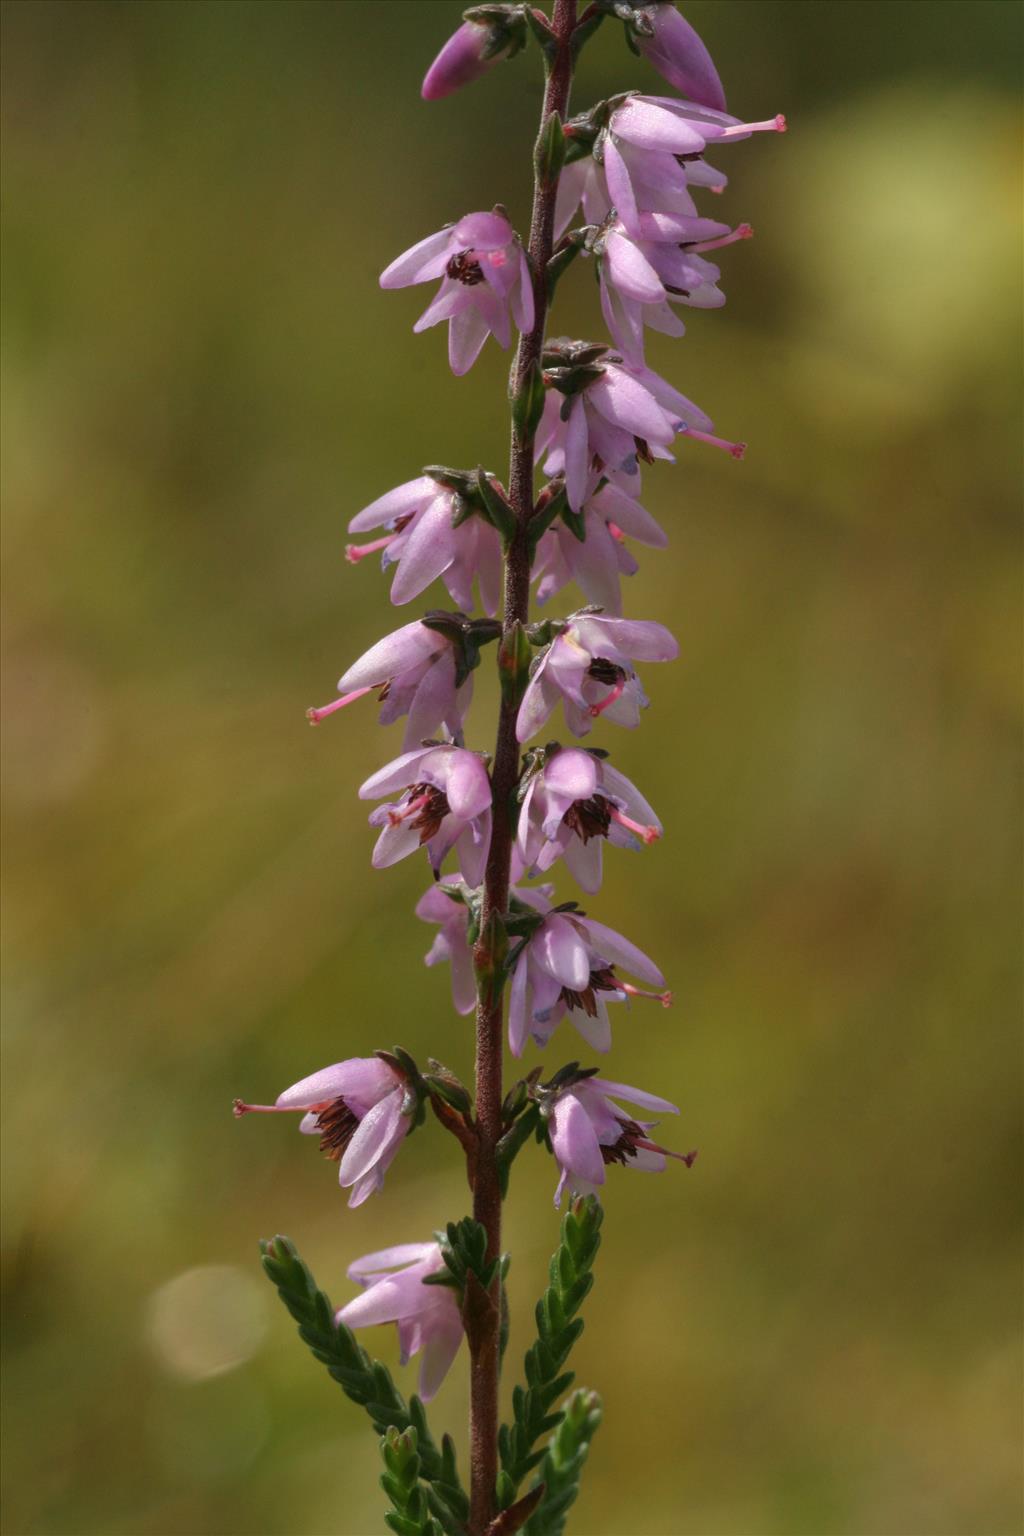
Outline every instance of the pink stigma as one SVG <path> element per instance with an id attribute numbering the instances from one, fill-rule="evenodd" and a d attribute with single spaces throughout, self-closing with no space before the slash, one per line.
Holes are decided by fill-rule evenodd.
<path id="1" fill-rule="evenodd" d="M 654 826 L 641 824 L 626 815 L 617 808 L 612 808 L 610 818 L 619 824 L 639 838 L 648 846 L 659 839 L 662 835 L 660 829 Z"/>
<path id="2" fill-rule="evenodd" d="M 250 1104 L 236 1098 L 233 1102 L 233 1113 L 236 1118 L 240 1118 L 244 1115 L 251 1112 L 277 1112 L 277 1106 L 269 1106 Z"/>
<path id="3" fill-rule="evenodd" d="M 609 521 L 606 525 L 611 536 L 620 543 L 625 543 L 625 535 L 620 527 L 613 522 Z"/>
<path id="4" fill-rule="evenodd" d="M 601 714 L 617 701 L 622 694 L 626 686 L 626 679 L 620 679 L 610 690 L 606 697 L 594 705 L 589 706 L 588 713 L 591 718 L 599 718 Z"/>
<path id="5" fill-rule="evenodd" d="M 306 717 L 312 725 L 316 725 L 322 720 L 349 704 L 359 699 L 374 690 L 369 686 L 351 692 L 342 696 L 327 706 L 316 708 L 311 708 L 306 711 Z"/>
<path id="6" fill-rule="evenodd" d="M 783 133 L 787 132 L 788 126 L 785 116 L 778 113 L 774 118 L 752 123 L 741 123 L 727 127 L 717 137 L 721 139 L 739 136 L 754 132 L 763 131 Z"/>
<path id="7" fill-rule="evenodd" d="M 697 1157 L 697 1151 L 694 1150 L 686 1154 L 681 1154 L 671 1150 L 645 1139 L 639 1139 L 635 1142 L 636 1146 L 676 1159 L 685 1163 L 688 1168 L 692 1167 Z"/>
<path id="8" fill-rule="evenodd" d="M 749 223 L 740 223 L 731 233 L 716 239 L 692 244 L 687 248 L 697 253 L 702 253 L 728 246 L 736 242 L 752 238 L 754 233 L 753 228 Z"/>
<path id="9" fill-rule="evenodd" d="M 694 440 L 719 448 L 727 452 L 736 460 L 742 460 L 745 455 L 747 446 L 746 442 L 734 442 L 691 428 L 686 428 L 687 435 Z"/>
<path id="10" fill-rule="evenodd" d="M 644 998 L 660 1002 L 663 1008 L 669 1008 L 673 1002 L 673 995 L 671 991 L 655 992 L 638 988 L 630 983 L 619 981 L 619 988 L 631 997 Z"/>
<path id="11" fill-rule="evenodd" d="M 345 558 L 349 563 L 356 564 L 365 557 L 385 548 L 392 542 L 397 535 L 393 533 L 363 545 L 353 544 L 346 545 L 345 552 Z"/>

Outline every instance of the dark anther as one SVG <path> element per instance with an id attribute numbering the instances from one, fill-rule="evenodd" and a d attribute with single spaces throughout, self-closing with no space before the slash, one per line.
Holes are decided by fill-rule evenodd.
<path id="1" fill-rule="evenodd" d="M 592 837 L 608 835 L 612 808 L 611 803 L 602 795 L 596 794 L 589 799 L 575 801 L 563 818 L 565 824 L 585 843 Z"/>
<path id="2" fill-rule="evenodd" d="M 336 1161 L 340 1160 L 360 1122 L 342 1097 L 338 1097 L 317 1115 L 317 1125 L 321 1132 L 320 1149 L 329 1160 Z"/>
<path id="3" fill-rule="evenodd" d="M 606 658 L 596 657 L 591 662 L 588 668 L 588 676 L 598 682 L 612 686 L 619 682 L 626 681 L 626 672 L 621 667 Z"/>
<path id="4" fill-rule="evenodd" d="M 599 991 L 619 991 L 619 985 L 612 966 L 607 966 L 598 971 L 591 970 L 588 987 L 581 991 L 575 991 L 567 987 L 563 987 L 560 996 L 568 1009 L 582 1009 L 590 1018 L 597 1017 L 597 1006 L 595 993 Z"/>
<path id="5" fill-rule="evenodd" d="M 467 286 L 474 286 L 485 280 L 479 262 L 473 255 L 472 251 L 467 249 L 452 256 L 447 264 L 446 272 L 449 277 L 458 281 Z"/>
<path id="6" fill-rule="evenodd" d="M 438 831 L 443 820 L 450 812 L 449 802 L 444 792 L 429 784 L 424 783 L 413 786 L 410 792 L 410 800 L 424 799 L 425 803 L 411 822 L 412 826 L 420 832 L 420 845 L 426 844 Z"/>

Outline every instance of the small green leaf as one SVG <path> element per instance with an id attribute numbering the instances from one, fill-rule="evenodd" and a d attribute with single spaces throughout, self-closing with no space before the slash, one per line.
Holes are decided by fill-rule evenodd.
<path id="1" fill-rule="evenodd" d="M 566 157 L 566 141 L 561 117 L 557 111 L 553 111 L 548 114 L 541 128 L 535 148 L 534 163 L 538 180 L 542 186 L 550 186 L 557 182 Z"/>

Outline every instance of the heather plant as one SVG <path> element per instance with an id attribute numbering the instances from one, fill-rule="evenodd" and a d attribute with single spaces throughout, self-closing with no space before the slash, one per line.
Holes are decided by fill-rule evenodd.
<path id="1" fill-rule="evenodd" d="M 744 445 L 717 436 L 704 412 L 646 364 L 645 331 L 683 336 L 679 307 L 716 308 L 724 302 L 712 253 L 752 234 L 699 213 L 695 195 L 722 192 L 726 177 L 704 157 L 758 131 L 783 131 L 783 118 L 749 124 L 727 114 L 721 81 L 703 43 L 673 5 L 555 0 L 551 16 L 526 4 L 473 6 L 425 75 L 423 98 L 442 99 L 527 49 L 538 49 L 547 81 L 534 159 L 533 213 L 525 240 L 500 206 L 462 214 L 397 257 L 379 279 L 385 289 L 427 284 L 432 292 L 416 331 L 448 322 L 448 362 L 456 376 L 469 372 L 489 338 L 514 351 L 509 382 L 511 458 L 507 482 L 487 469 L 430 465 L 354 515 L 350 531 L 383 533 L 346 551 L 352 564 L 379 552 L 395 605 L 410 603 L 440 578 L 455 608 L 430 610 L 378 641 L 343 674 L 335 702 L 308 712 L 313 724 L 375 694 L 383 724 L 405 720 L 402 751 L 358 789 L 373 802 L 374 868 L 425 852 L 432 880 L 415 913 L 438 929 L 426 962 L 449 964 L 455 1012 L 476 1015 L 473 1091 L 434 1058 L 422 1069 L 400 1046 L 332 1064 L 286 1089 L 271 1106 L 236 1102 L 235 1113 L 295 1111 L 337 1171 L 353 1209 L 383 1189 L 387 1170 L 430 1111 L 464 1149 L 473 1213 L 350 1262 L 347 1273 L 358 1292 L 336 1311 L 285 1237 L 263 1243 L 264 1265 L 314 1355 L 369 1417 L 380 1442 L 388 1526 L 399 1535 L 556 1536 L 563 1529 L 602 1410 L 595 1393 L 575 1390 L 569 1367 L 601 1235 L 600 1189 L 618 1169 L 657 1172 L 695 1159 L 656 1140 L 657 1117 L 679 1113 L 666 1097 L 599 1076 L 597 1066 L 550 1060 L 558 1044 L 605 1054 L 613 1048 L 611 1004 L 672 1003 L 663 974 L 649 955 L 537 876 L 568 877 L 589 898 L 601 892 L 604 847 L 640 850 L 660 841 L 663 826 L 641 790 L 617 769 L 611 748 L 537 739 L 561 722 L 577 741 L 606 726 L 636 728 L 648 701 L 637 667 L 674 659 L 678 643 L 662 624 L 622 617 L 621 580 L 639 569 L 631 544 L 664 547 L 668 538 L 639 501 L 644 468 L 710 444 L 740 459 Z M 499 1423 L 499 1381 L 508 1333 L 501 1223 L 513 1162 L 532 1142 L 555 1162 L 555 1206 L 567 1203 L 508 1424 Z M 628 90 L 570 117 L 570 87 L 586 41 L 609 18 L 680 95 L 652 97 Z M 594 263 L 606 340 L 548 335 L 555 287 L 577 258 Z M 466 1488 L 449 1434 L 436 1441 L 424 1410 L 465 1344 L 470 1376 L 469 1482 Z M 418 1393 L 407 1400 L 353 1331 L 395 1323 L 402 1362 L 420 1356 Z M 490 655 L 501 694 L 493 753 L 485 753 L 471 709 L 473 674 Z M 574 580 L 589 603 L 574 613 L 531 621 L 530 590 L 546 603 Z M 502 1076 L 505 1021 L 512 1058 L 542 1049 L 543 1062 L 507 1086 Z"/>

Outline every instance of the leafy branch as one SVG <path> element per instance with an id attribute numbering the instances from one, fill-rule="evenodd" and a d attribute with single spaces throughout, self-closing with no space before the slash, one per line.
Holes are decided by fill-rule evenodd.
<path id="1" fill-rule="evenodd" d="M 385 1514 L 386 1523 L 397 1536 L 441 1536 L 441 1528 L 430 1513 L 426 1497 L 420 1485 L 421 1465 L 417 1450 L 418 1437 L 415 1429 L 411 1427 L 402 1433 L 392 1425 L 379 1443 L 385 1467 L 380 1481 L 394 1508 Z"/>
<path id="2" fill-rule="evenodd" d="M 562 1536 L 567 1512 L 577 1497 L 581 1472 L 588 1455 L 590 1443 L 601 1421 L 603 1411 L 598 1394 L 581 1389 L 574 1393 L 564 1410 L 562 1418 L 546 1449 L 537 1486 L 544 1490 L 539 1502 L 524 1528 L 524 1536 Z"/>
<path id="3" fill-rule="evenodd" d="M 536 1308 L 538 1338 L 526 1353 L 524 1365 L 527 1387 L 516 1386 L 513 1393 L 513 1424 L 502 1426 L 498 1436 L 501 1467 L 497 1482 L 498 1505 L 503 1509 L 510 1505 L 523 1478 L 550 1454 L 552 1448 L 533 1450 L 540 1436 L 562 1424 L 563 1410 L 552 1411 L 554 1403 L 571 1385 L 574 1373 L 563 1370 L 571 1350 L 583 1330 L 583 1319 L 575 1317 L 593 1283 L 592 1267 L 600 1243 L 601 1207 L 595 1196 L 575 1199 L 562 1222 L 560 1244 L 550 1262 L 549 1284 Z"/>
<path id="4" fill-rule="evenodd" d="M 439 1449 L 430 1433 L 423 1404 L 414 1394 L 407 1405 L 385 1366 L 369 1357 L 346 1326 L 336 1320 L 328 1297 L 318 1286 L 290 1239 L 279 1236 L 260 1242 L 264 1268 L 298 1327 L 299 1335 L 348 1397 L 366 1410 L 377 1433 L 415 1431 L 419 1477 L 427 1484 L 426 1493 L 431 1511 L 448 1536 L 462 1536 L 469 1505 L 457 1473 L 452 1439 L 446 1434 Z"/>

